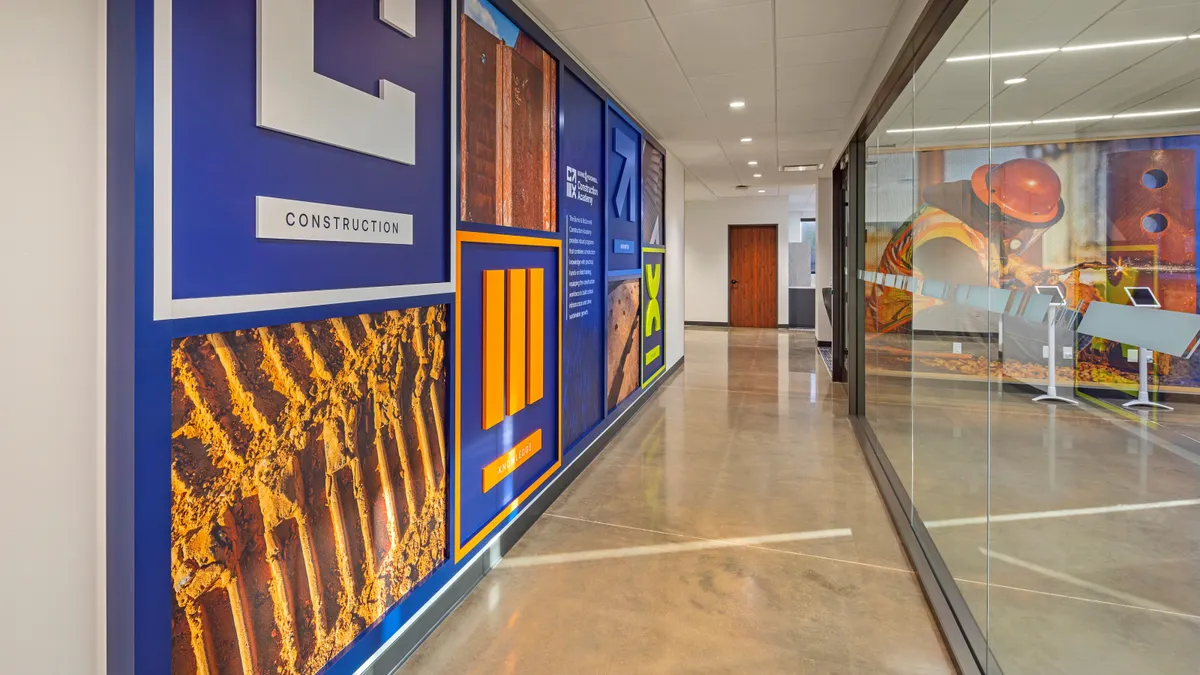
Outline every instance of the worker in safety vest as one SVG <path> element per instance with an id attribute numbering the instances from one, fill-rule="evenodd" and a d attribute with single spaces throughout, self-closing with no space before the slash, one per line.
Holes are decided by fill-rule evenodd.
<path id="1" fill-rule="evenodd" d="M 1021 256 L 1045 231 L 1062 219 L 1065 209 L 1060 178 L 1049 165 L 1034 159 L 1022 158 L 977 168 L 970 179 L 930 186 L 922 192 L 923 205 L 901 226 L 888 243 L 881 258 L 879 272 L 947 283 L 1031 288 L 1042 269 L 1024 262 Z M 873 332 L 909 331 L 914 313 L 932 310 L 946 301 L 876 284 L 869 287 L 868 328 Z"/>

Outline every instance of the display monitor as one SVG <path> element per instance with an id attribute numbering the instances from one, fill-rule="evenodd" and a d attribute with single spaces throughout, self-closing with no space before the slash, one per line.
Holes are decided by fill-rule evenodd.
<path id="1" fill-rule="evenodd" d="M 1161 308 L 1161 304 L 1155 295 L 1152 289 L 1148 287 L 1128 287 L 1124 289 L 1134 307 Z"/>
<path id="2" fill-rule="evenodd" d="M 1035 286 L 1037 294 L 1049 296 L 1051 299 L 1051 306 L 1064 306 L 1066 301 L 1061 288 L 1057 286 Z"/>

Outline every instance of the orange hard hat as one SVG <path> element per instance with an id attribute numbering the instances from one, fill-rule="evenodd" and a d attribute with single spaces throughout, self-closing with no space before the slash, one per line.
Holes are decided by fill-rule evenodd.
<path id="1" fill-rule="evenodd" d="M 1064 207 L 1062 200 L 1062 186 L 1058 175 L 1049 165 L 1034 159 L 1018 158 L 995 165 L 983 165 L 975 170 L 971 179 L 972 190 L 977 198 L 984 203 L 992 206 L 1008 219 L 1019 221 L 1033 227 L 1049 227 L 1061 218 Z"/>

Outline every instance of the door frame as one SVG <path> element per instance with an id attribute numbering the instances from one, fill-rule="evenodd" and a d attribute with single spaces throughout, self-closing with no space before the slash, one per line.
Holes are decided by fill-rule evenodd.
<path id="1" fill-rule="evenodd" d="M 726 305 L 727 325 L 733 328 L 732 317 L 732 274 L 731 270 L 732 250 L 732 241 L 734 228 L 753 227 L 772 229 L 775 233 L 775 254 L 772 259 L 775 270 L 775 284 L 772 290 L 775 302 L 771 314 L 773 318 L 770 328 L 777 330 L 780 326 L 778 319 L 779 311 L 779 224 L 761 223 L 729 223 L 727 227 L 726 278 Z"/>

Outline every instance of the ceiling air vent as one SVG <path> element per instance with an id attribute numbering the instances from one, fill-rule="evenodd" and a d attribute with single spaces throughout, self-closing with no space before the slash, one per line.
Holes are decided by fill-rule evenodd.
<path id="1" fill-rule="evenodd" d="M 788 172 L 795 172 L 814 171 L 823 169 L 823 164 L 799 164 L 797 165 L 785 165 L 779 168 L 781 171 Z"/>

